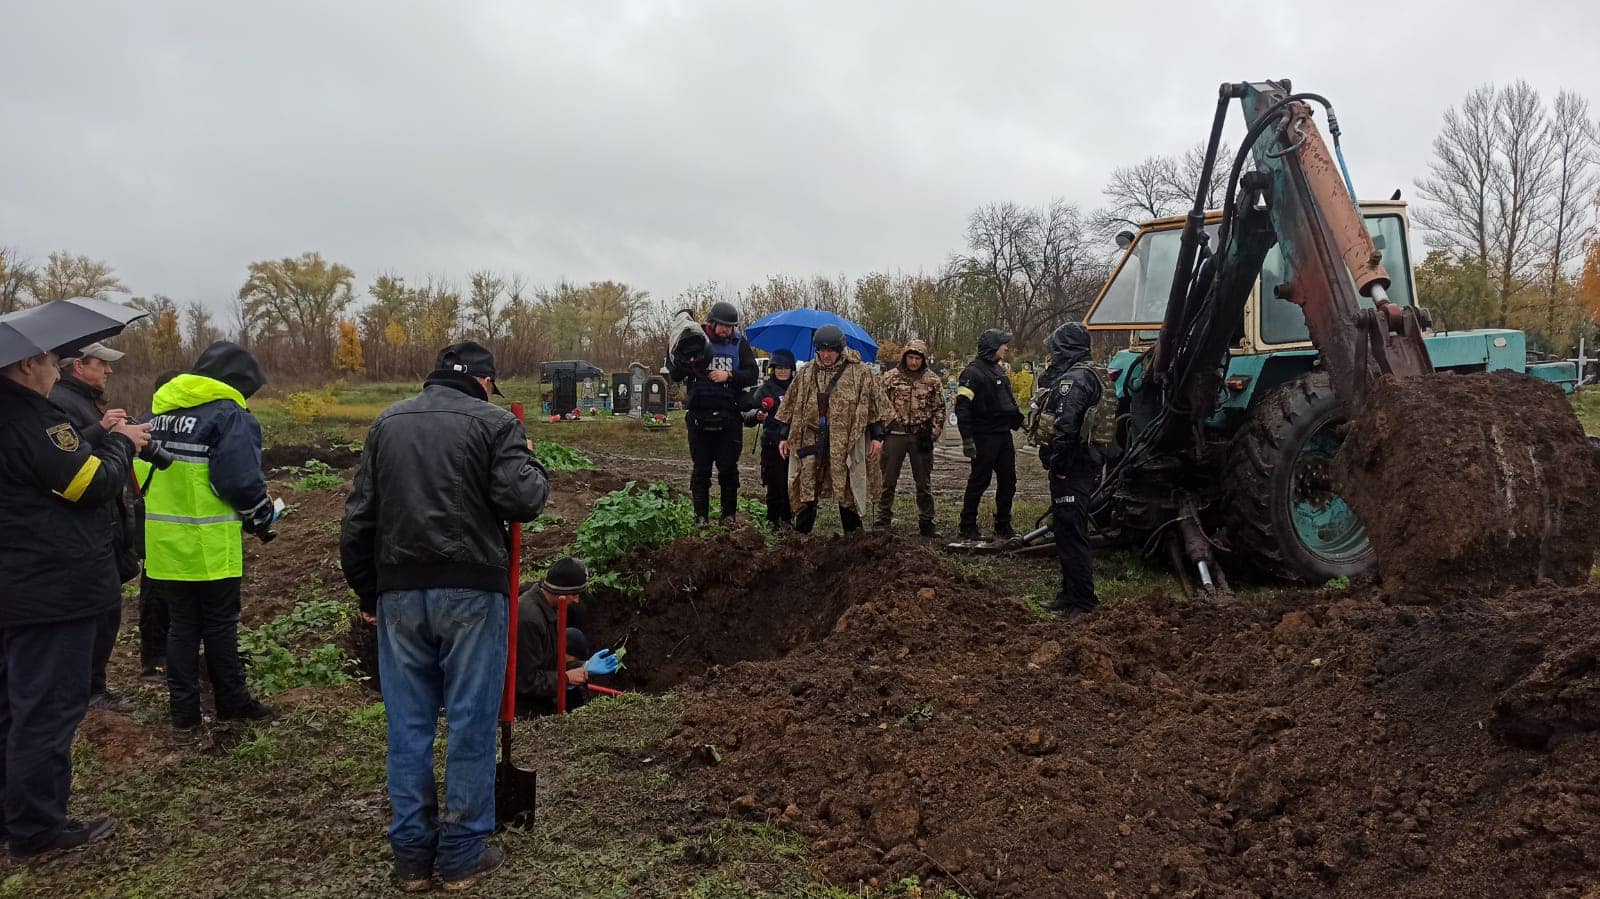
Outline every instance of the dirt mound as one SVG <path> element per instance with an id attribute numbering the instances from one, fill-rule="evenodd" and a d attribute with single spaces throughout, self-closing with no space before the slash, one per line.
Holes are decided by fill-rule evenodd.
<path id="1" fill-rule="evenodd" d="M 1586 581 L 1600 536 L 1600 480 L 1588 442 L 1564 394 L 1554 384 L 1517 373 L 1499 372 L 1383 379 L 1349 433 L 1334 466 L 1341 493 L 1363 521 L 1378 550 L 1380 573 L 1391 593 L 1405 599 L 1448 595 L 1463 589 L 1491 592 L 1530 586 L 1547 579 L 1568 586 Z"/>
<path id="2" fill-rule="evenodd" d="M 361 457 L 358 451 L 346 446 L 278 445 L 263 447 L 262 464 L 264 471 L 302 466 L 308 461 L 314 460 L 322 462 L 337 470 L 353 469 L 360 464 Z"/>
<path id="3" fill-rule="evenodd" d="M 828 547 L 799 548 L 798 572 L 812 591 L 849 582 L 852 601 L 825 634 L 769 661 L 715 669 L 701 681 L 674 739 L 690 784 L 726 804 L 714 809 L 799 829 L 832 877 L 848 882 L 928 876 L 973 896 L 1232 895 L 1576 895 L 1600 882 L 1600 714 L 1589 634 L 1600 633 L 1600 590 L 1534 592 L 1493 600 L 1405 608 L 1368 596 L 1305 594 L 1269 608 L 1193 605 L 1162 596 L 1130 601 L 1078 625 L 1036 621 L 1024 609 L 920 555 L 896 576 L 872 578 L 872 543 L 859 540 L 831 581 L 803 573 Z M 803 594 L 780 589 L 767 603 L 776 619 L 783 601 Z M 688 581 L 678 581 L 682 604 L 705 595 Z M 805 620 L 819 623 L 835 613 L 812 606 Z M 739 627 L 759 634 L 759 614 Z M 769 553 L 787 559 L 789 543 Z"/>
<path id="4" fill-rule="evenodd" d="M 85 716 L 74 737 L 90 747 L 97 762 L 109 773 L 118 774 L 136 768 L 146 769 L 173 760 L 177 755 L 155 726 L 142 726 L 128 715 L 100 709 L 91 709 Z"/>
<path id="5" fill-rule="evenodd" d="M 626 668 L 615 680 L 627 689 L 663 690 L 715 669 L 747 661 L 776 658 L 833 632 L 845 610 L 876 594 L 886 582 L 921 587 L 941 582 L 931 552 L 909 541 L 880 533 L 855 537 L 792 537 L 775 549 L 764 548 L 761 534 L 749 526 L 733 532 L 678 540 L 623 562 L 623 571 L 651 573 L 643 603 L 602 595 L 588 603 L 588 631 L 598 646 L 627 644 Z"/>

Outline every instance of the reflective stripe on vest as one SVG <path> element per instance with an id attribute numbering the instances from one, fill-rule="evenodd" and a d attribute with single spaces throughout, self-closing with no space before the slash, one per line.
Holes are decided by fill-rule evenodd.
<path id="1" fill-rule="evenodd" d="M 151 578 L 180 581 L 205 581 L 242 576 L 242 519 L 215 492 L 210 483 L 209 464 L 201 453 L 186 445 L 182 454 L 175 452 L 175 462 L 151 479 L 146 499 L 146 572 Z"/>

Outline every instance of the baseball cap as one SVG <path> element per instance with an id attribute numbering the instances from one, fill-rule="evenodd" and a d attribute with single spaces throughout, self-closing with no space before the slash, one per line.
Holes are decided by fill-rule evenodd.
<path id="1" fill-rule="evenodd" d="M 61 356 L 63 362 L 78 358 L 96 358 L 111 364 L 117 362 L 124 358 L 125 353 L 96 342 L 85 345 L 73 352 Z"/>
<path id="2" fill-rule="evenodd" d="M 496 377 L 494 357 L 490 351 L 477 342 L 468 340 L 452 344 L 440 350 L 436 362 L 436 369 L 462 372 L 471 376 L 491 379 L 491 387 L 495 395 L 504 395 L 493 381 Z"/>

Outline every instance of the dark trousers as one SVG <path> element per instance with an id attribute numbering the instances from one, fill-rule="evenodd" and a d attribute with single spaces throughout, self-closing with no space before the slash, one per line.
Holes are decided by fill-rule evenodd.
<path id="1" fill-rule="evenodd" d="M 5 829 L 11 849 L 21 852 L 36 850 L 51 842 L 65 823 L 71 778 L 71 745 L 75 731 L 87 711 L 91 662 L 97 623 L 95 616 L 65 622 L 0 628 L 0 804 L 3 808 Z"/>
<path id="2" fill-rule="evenodd" d="M 1093 476 L 1059 476 L 1050 474 L 1052 527 L 1061 571 L 1061 585 L 1056 601 L 1058 608 L 1091 611 L 1098 606 L 1092 575 L 1092 560 L 1088 534 L 1088 507 L 1094 488 Z"/>
<path id="3" fill-rule="evenodd" d="M 909 459 L 914 480 L 920 525 L 931 525 L 934 519 L 935 510 L 931 479 L 933 464 L 932 449 L 923 450 L 918 447 L 918 437 L 914 435 L 890 434 L 885 439 L 882 451 L 882 466 L 883 486 L 878 509 L 878 525 L 887 525 L 892 522 L 894 498 L 904 461 Z"/>
<path id="4" fill-rule="evenodd" d="M 994 434 L 978 434 L 974 439 L 976 453 L 971 462 L 971 468 L 963 502 L 959 526 L 964 529 L 976 528 L 979 502 L 993 479 L 997 480 L 994 523 L 996 531 L 1010 529 L 1016 482 L 1016 455 L 1010 431 Z"/>
<path id="5" fill-rule="evenodd" d="M 107 666 L 120 629 L 122 608 L 119 600 L 117 605 L 95 618 L 95 636 L 91 658 L 91 673 L 90 692 L 91 696 L 106 692 L 107 688 Z"/>
<path id="6" fill-rule="evenodd" d="M 240 578 L 190 582 L 151 580 L 152 589 L 159 592 L 167 607 L 170 618 L 167 653 L 167 675 L 171 714 L 175 722 L 185 723 L 197 720 L 200 714 L 199 661 L 202 642 L 210 671 L 216 708 L 219 712 L 240 711 L 251 703 L 237 641 L 237 628 L 240 610 Z"/>
<path id="7" fill-rule="evenodd" d="M 795 516 L 795 531 L 804 534 L 809 534 L 813 530 L 818 510 L 818 504 L 815 500 L 801 505 Z M 860 531 L 862 527 L 862 522 L 859 511 L 841 506 L 840 511 L 842 530 L 847 534 Z"/>
<path id="8" fill-rule="evenodd" d="M 689 417 L 688 436 L 692 467 L 690 486 L 694 514 L 698 517 L 709 517 L 709 496 L 712 468 L 715 464 L 721 492 L 721 517 L 730 520 L 736 515 L 739 483 L 739 462 L 743 447 L 743 433 L 736 416 L 728 414 L 725 423 L 715 427 L 708 427 L 697 423 L 698 413 L 691 412 Z"/>
<path id="9" fill-rule="evenodd" d="M 550 697 L 518 692 L 515 700 L 518 717 L 529 718 L 556 715 L 555 701 Z M 569 626 L 566 630 L 568 669 L 584 662 L 591 656 L 587 635 L 577 627 Z M 569 712 L 586 704 L 591 699 L 591 693 L 585 684 L 567 686 L 566 708 Z M 571 606 L 569 610 L 569 621 L 571 611 L 577 606 Z"/>
<path id="10" fill-rule="evenodd" d="M 780 453 L 777 444 L 769 444 L 763 441 L 761 445 L 761 454 L 760 461 L 762 482 L 766 489 L 767 519 L 772 523 L 791 522 L 794 518 L 789 497 L 788 470 L 788 462 Z"/>
<path id="11" fill-rule="evenodd" d="M 140 604 L 139 626 L 140 638 L 140 655 L 143 668 L 152 669 L 165 666 L 169 622 L 166 604 L 160 592 L 152 588 L 149 578 L 141 577 L 139 598 Z"/>

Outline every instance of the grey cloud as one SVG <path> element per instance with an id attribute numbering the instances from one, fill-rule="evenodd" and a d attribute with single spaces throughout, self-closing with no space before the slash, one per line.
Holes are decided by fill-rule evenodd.
<path id="1" fill-rule="evenodd" d="M 11 132 L 0 182 L 0 240 L 36 255 L 67 248 L 109 260 L 133 289 L 224 304 L 250 261 L 315 249 L 356 268 L 363 287 L 379 271 L 456 276 L 482 266 L 523 272 L 536 282 L 612 277 L 665 297 L 706 278 L 739 287 L 776 272 L 856 275 L 873 268 L 934 268 L 959 241 L 965 213 L 986 200 L 1039 202 L 1058 195 L 1091 208 L 1110 168 L 1152 153 L 1177 152 L 1203 137 L 1218 81 L 1287 75 L 1339 104 L 1358 185 L 1369 196 L 1411 186 L 1445 107 L 1480 82 L 1525 77 L 1547 92 L 1574 87 L 1600 103 L 1600 70 L 1591 59 L 1600 13 L 1583 3 L 1473 9 L 1458 3 L 1357 3 L 1338 6 L 1006 3 L 71 3 L 10 4 L 0 41 L 1 113 Z"/>

